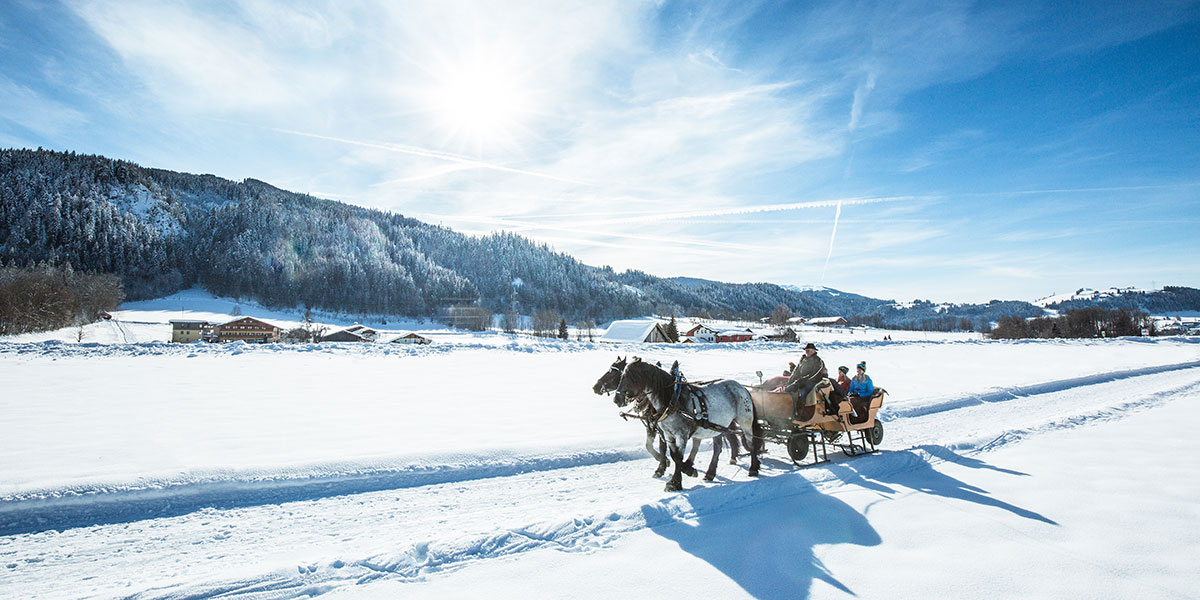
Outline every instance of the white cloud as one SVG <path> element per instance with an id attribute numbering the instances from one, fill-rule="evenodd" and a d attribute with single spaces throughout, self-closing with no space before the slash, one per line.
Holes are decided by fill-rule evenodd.
<path id="1" fill-rule="evenodd" d="M 60 140 L 72 130 L 87 122 L 86 116 L 78 110 L 43 96 L 30 88 L 16 83 L 0 74 L 0 106 L 5 107 L 0 113 L 0 119 L 6 120 L 39 136 L 53 140 Z"/>

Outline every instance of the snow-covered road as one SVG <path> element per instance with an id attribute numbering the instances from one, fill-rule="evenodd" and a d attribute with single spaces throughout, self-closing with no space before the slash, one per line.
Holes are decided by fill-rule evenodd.
<path id="1" fill-rule="evenodd" d="M 1094 459 L 1136 473 L 1136 461 L 1155 456 L 1144 469 L 1169 477 L 1195 472 L 1194 411 L 1183 409 L 1200 399 L 1200 368 L 1193 345 L 967 345 L 950 348 L 1010 370 L 1009 386 L 992 386 L 975 393 L 954 379 L 919 398 L 903 398 L 890 407 L 882 453 L 796 471 L 779 446 L 769 446 L 762 477 L 751 481 L 742 466 L 722 465 L 715 483 L 687 480 L 685 494 L 665 494 L 638 446 L 640 427 L 614 419 L 609 403 L 588 393 L 568 410 L 574 417 L 610 419 L 572 439 L 560 436 L 541 447 L 516 444 L 523 421 L 495 413 L 518 431 L 493 436 L 507 447 L 478 446 L 457 456 L 422 445 L 422 462 L 385 460 L 349 454 L 353 464 L 314 474 L 311 462 L 331 454 L 305 454 L 300 479 L 288 478 L 273 456 L 223 465 L 255 467 L 215 478 L 222 454 L 196 450 L 210 467 L 201 478 L 163 479 L 154 457 L 127 456 L 110 475 L 110 489 L 92 479 L 84 489 L 69 462 L 27 453 L 37 466 L 53 469 L 40 480 L 6 470 L 4 481 L 14 492 L 1 501 L 0 597 L 60 598 L 113 596 L 291 598 L 323 594 L 389 597 L 412 594 L 478 596 L 485 584 L 525 596 L 540 589 L 552 597 L 621 597 L 632 581 L 668 594 L 673 588 L 651 575 L 675 564 L 703 563 L 700 580 L 752 597 L 842 596 L 859 589 L 889 591 L 853 568 L 867 560 L 852 550 L 896 543 L 886 530 L 919 521 L 937 544 L 907 543 L 920 552 L 938 553 L 953 545 L 956 525 L 920 517 L 931 508 L 967 511 L 966 519 L 999 519 L 1000 544 L 1064 528 L 1064 516 L 992 495 L 968 481 L 979 475 L 1020 478 L 1023 471 L 996 466 L 993 457 L 1042 443 L 1076 449 L 1099 429 L 1139 418 L 1155 424 L 1108 436 Z M 550 367 L 550 385 L 592 380 L 602 372 L 609 353 L 585 351 L 563 354 L 491 353 L 479 377 L 498 376 L 515 368 Z M 912 362 L 953 359 L 940 344 L 852 349 L 895 365 L 888 389 L 918 387 L 900 374 Z M 69 354 L 50 360 L 17 354 L 0 365 L 23 361 L 35 371 L 71 365 L 84 375 L 93 362 L 158 366 L 166 381 L 179 374 L 172 364 L 135 357 L 73 362 Z M 718 364 L 740 373 L 775 356 L 760 353 L 683 353 L 698 372 L 712 372 Z M 1134 575 L 1158 569 L 1155 597 L 1173 597 L 1190 580 L 1169 561 L 1148 563 L 1139 556 Z M 1087 472 L 1097 469 L 1093 460 L 1045 452 L 1023 460 Z M 297 358 L 270 353 L 260 362 L 209 356 L 226 372 L 249 366 L 251 371 Z M 443 360 L 478 358 L 469 352 L 415 357 L 423 371 L 444 376 Z M 795 534 L 787 557 L 779 556 L 779 535 L 750 535 L 737 527 L 774 528 Z M 1077 360 L 1011 374 L 1018 353 L 1047 362 L 1074 355 Z M 332 358 L 347 372 L 379 367 L 376 356 Z M 1193 512 L 1166 519 L 1194 527 L 1168 530 L 1198 548 Z M 180 457 L 179 447 L 146 437 L 130 440 L 131 453 L 167 448 Z M 1175 483 L 1167 509 L 1179 511 L 1179 497 L 1200 492 L 1195 483 Z M 321 430 L 308 419 L 283 419 L 284 435 Z M 1100 500 L 1117 514 L 1137 508 L 1144 497 Z M 590 583 L 570 577 L 600 577 L 615 564 L 628 579 Z M 1069 497 L 1061 479 L 1040 479 L 1036 488 Z M 926 556 L 943 579 L 955 580 L 943 561 L 958 557 Z M 330 434 L 321 452 L 358 448 Z M 54 425 L 51 411 L 22 422 L 27 427 Z M 479 424 L 452 422 L 444 428 L 462 427 L 473 440 Z M 1103 567 L 1122 548 L 1091 557 Z M 986 366 L 965 374 L 988 384 Z M 156 369 L 147 368 L 141 385 L 154 386 Z M 6 433 L 22 421 L 5 412 Z M 143 473 L 156 473 L 152 484 L 135 485 Z M 1002 591 L 961 596 L 1007 597 Z M 269 410 L 252 425 L 271 424 Z M 918 576 L 904 590 L 923 590 Z M 327 428 L 347 427 L 344 421 L 324 421 Z M 69 448 L 106 447 L 81 441 Z M 289 448 L 304 448 L 302 439 L 288 441 Z M 500 572 L 525 574 L 497 581 Z M 115 411 L 131 410 L 113 398 Z M 884 523 L 877 514 L 896 513 Z"/>

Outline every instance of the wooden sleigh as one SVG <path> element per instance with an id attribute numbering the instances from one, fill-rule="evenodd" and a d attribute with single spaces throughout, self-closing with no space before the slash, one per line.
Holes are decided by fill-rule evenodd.
<path id="1" fill-rule="evenodd" d="M 826 414 L 820 384 L 806 399 L 798 418 L 794 418 L 794 397 L 791 393 L 770 392 L 768 385 L 746 386 L 753 400 L 763 439 L 785 444 L 791 459 L 797 466 L 808 466 L 828 461 L 828 445 L 836 445 L 849 457 L 875 452 L 883 437 L 883 424 L 876 417 L 887 391 L 878 387 L 870 398 L 845 399 L 839 403 L 836 413 Z"/>

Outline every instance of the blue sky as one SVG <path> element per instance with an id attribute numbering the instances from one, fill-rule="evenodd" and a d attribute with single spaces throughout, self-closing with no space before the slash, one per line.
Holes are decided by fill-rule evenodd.
<path id="1" fill-rule="evenodd" d="M 10 0 L 0 4 L 0 146 L 47 148 L 101 154 L 165 169 L 265 180 L 278 187 L 399 213 L 473 234 L 513 230 L 592 264 L 730 281 L 827 286 L 876 297 L 960 302 L 1036 298 L 1082 287 L 1200 285 L 1200 5 L 1194 2 L 765 2 L 272 2 L 53 2 Z"/>

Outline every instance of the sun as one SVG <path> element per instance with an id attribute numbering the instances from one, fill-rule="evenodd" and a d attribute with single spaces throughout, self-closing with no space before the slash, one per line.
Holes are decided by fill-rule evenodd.
<path id="1" fill-rule="evenodd" d="M 480 55 L 449 64 L 438 70 L 428 95 L 429 110 L 433 113 L 439 126 L 450 136 L 472 144 L 478 148 L 514 143 L 523 121 L 532 112 L 532 101 L 520 72 L 502 56 Z"/>

